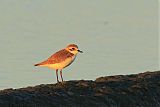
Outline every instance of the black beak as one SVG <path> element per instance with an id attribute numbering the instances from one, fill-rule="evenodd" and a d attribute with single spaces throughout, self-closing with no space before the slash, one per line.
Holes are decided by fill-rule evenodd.
<path id="1" fill-rule="evenodd" d="M 83 51 L 79 50 L 78 51 L 78 52 L 83 53 Z"/>

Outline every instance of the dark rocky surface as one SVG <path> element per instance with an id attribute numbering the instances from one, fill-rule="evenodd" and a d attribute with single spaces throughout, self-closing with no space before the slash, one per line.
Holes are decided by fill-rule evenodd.
<path id="1" fill-rule="evenodd" d="M 44 84 L 33 87 L 29 87 L 17 89 L 9 89 L 1 90 L 0 93 L 0 107 L 160 107 L 160 71 L 156 71 L 154 72 L 147 72 L 138 74 L 124 75 L 109 76 L 97 78 L 95 81 L 85 80 L 67 81 L 62 83 L 52 84 L 48 84 L 44 85 Z"/>

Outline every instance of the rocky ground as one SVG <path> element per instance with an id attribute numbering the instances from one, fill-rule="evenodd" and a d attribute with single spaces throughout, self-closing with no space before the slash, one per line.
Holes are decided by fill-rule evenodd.
<path id="1" fill-rule="evenodd" d="M 137 74 L 127 75 L 123 75 L 109 76 L 97 78 L 95 81 L 87 80 L 66 81 L 66 82 L 54 84 L 44 84 L 33 87 L 29 87 L 18 89 L 9 89 L 1 90 L 0 93 L 0 107 L 160 107 L 160 71 L 157 71 L 153 72 L 148 72 Z"/>

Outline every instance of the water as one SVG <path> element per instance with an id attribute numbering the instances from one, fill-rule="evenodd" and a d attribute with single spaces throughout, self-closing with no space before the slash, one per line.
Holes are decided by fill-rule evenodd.
<path id="1" fill-rule="evenodd" d="M 0 89 L 11 88 L 16 88 L 36 85 L 40 84 L 55 83 L 56 79 L 55 71 L 47 68 L 39 67 L 34 67 L 33 65 L 46 59 L 55 52 L 71 43 L 76 43 L 84 53 L 78 55 L 74 63 L 63 71 L 64 80 L 91 79 L 93 80 L 100 76 L 124 74 L 130 74 L 148 71 L 159 70 L 158 59 L 158 3 L 155 1 L 138 0 L 130 1 L 125 0 L 121 1 L 111 1 L 103 0 L 99 1 L 93 0 L 92 2 L 84 0 L 79 1 L 69 0 L 71 1 L 46 0 L 48 1 L 40 0 L 29 0 L 25 1 L 15 0 L 14 1 L 8 0 L 2 0 L 0 3 L 0 45 Z"/>

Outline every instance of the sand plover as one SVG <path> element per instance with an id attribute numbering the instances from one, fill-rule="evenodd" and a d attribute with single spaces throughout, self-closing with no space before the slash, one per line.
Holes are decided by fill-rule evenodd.
<path id="1" fill-rule="evenodd" d="M 48 67 L 52 69 L 55 69 L 56 71 L 57 82 L 59 82 L 58 75 L 58 70 L 60 70 L 61 79 L 63 82 L 62 69 L 63 69 L 68 66 L 75 60 L 76 56 L 78 53 L 78 52 L 83 53 L 82 51 L 78 49 L 78 46 L 74 44 L 72 44 L 68 45 L 65 49 L 63 49 L 57 52 L 51 56 L 46 60 L 40 63 L 34 65 L 37 66 L 44 66 Z"/>

